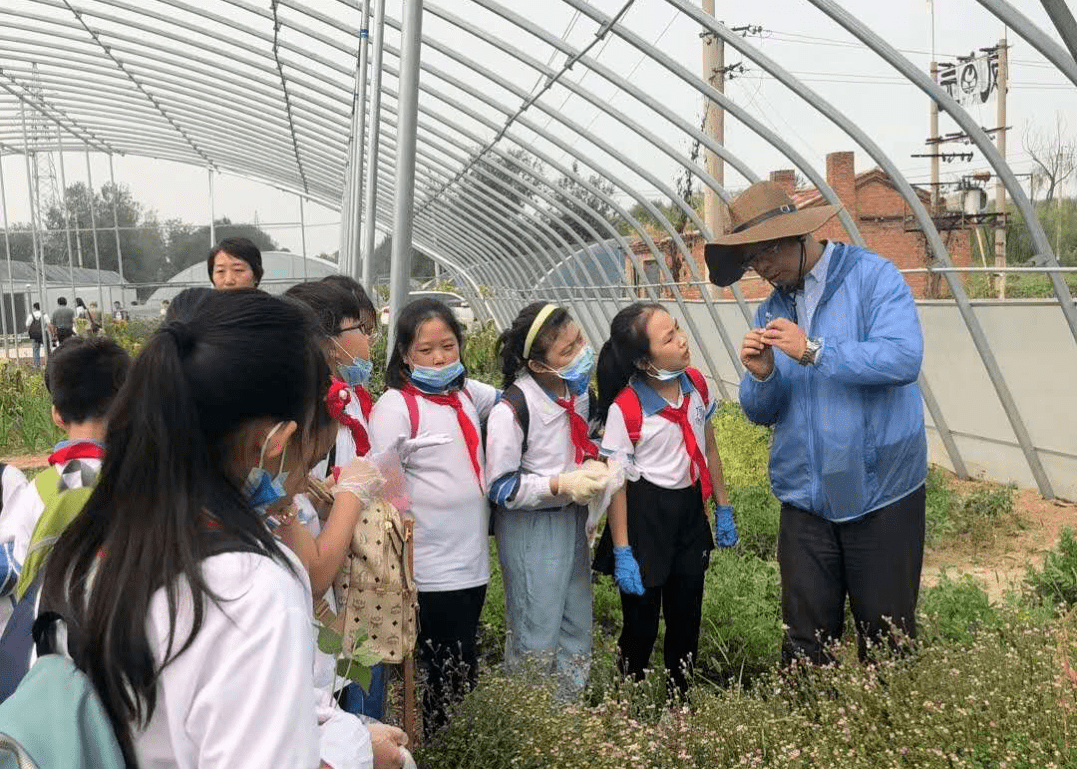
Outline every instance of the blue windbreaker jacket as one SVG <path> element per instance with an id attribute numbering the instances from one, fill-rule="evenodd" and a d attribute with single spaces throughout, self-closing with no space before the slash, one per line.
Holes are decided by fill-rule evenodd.
<path id="1" fill-rule="evenodd" d="M 740 402 L 748 418 L 756 423 L 775 426 L 769 468 L 773 492 L 780 501 L 834 521 L 852 520 L 896 501 L 924 484 L 927 472 L 927 451 L 921 391 L 917 383 L 923 357 L 923 337 L 912 294 L 895 265 L 878 255 L 856 246 L 837 243 L 830 259 L 823 295 L 815 311 L 808 337 L 824 339 L 817 365 L 803 366 L 777 350 L 773 373 L 763 382 L 745 372 L 740 387 Z M 764 327 L 767 318 L 792 317 L 790 304 L 776 291 L 757 309 L 756 327 Z"/>

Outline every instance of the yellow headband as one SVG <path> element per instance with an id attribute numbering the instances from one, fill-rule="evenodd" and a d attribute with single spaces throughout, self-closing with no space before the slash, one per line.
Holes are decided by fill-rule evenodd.
<path id="1" fill-rule="evenodd" d="M 540 329 L 551 314 L 559 308 L 556 304 L 549 303 L 542 308 L 535 318 L 530 328 L 526 337 L 523 352 L 523 358 L 528 359 L 533 343 Z"/>

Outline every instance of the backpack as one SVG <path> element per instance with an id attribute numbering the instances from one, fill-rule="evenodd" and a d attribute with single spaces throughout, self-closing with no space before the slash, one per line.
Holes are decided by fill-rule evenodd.
<path id="1" fill-rule="evenodd" d="M 95 479 L 86 479 L 89 470 L 83 469 L 83 487 L 70 489 L 62 487 L 62 477 L 55 467 L 50 467 L 34 477 L 34 483 L 45 507 L 33 531 L 16 590 L 16 598 L 21 599 L 39 571 L 49 551 L 60 535 L 82 510 L 92 494 Z M 78 460 L 72 460 L 64 471 L 68 473 L 70 464 L 77 464 Z"/>
<path id="2" fill-rule="evenodd" d="M 411 539 L 411 526 L 388 501 L 379 498 L 362 511 L 353 532 L 349 551 L 344 564 L 333 581 L 338 613 L 334 617 L 323 599 L 316 604 L 316 617 L 343 638 L 343 653 L 349 652 L 359 630 L 367 633 L 367 646 L 379 654 L 383 662 L 400 663 L 413 652 L 417 636 L 418 590 L 415 585 L 408 546 Z"/>
<path id="3" fill-rule="evenodd" d="M 40 315 L 34 317 L 27 329 L 28 335 L 31 340 L 38 343 L 43 343 L 42 324 L 42 320 Z"/>
<path id="4" fill-rule="evenodd" d="M 643 420 L 643 412 L 640 400 L 636 392 L 631 386 L 627 386 L 615 397 L 614 404 L 618 405 L 623 415 L 627 431 L 632 444 L 636 446 L 640 439 Z M 698 392 L 704 404 L 708 405 L 708 388 L 705 380 L 701 372 L 693 368 L 687 368 L 686 373 L 694 387 Z"/>
<path id="5" fill-rule="evenodd" d="M 10 769 L 101 768 L 126 768 L 125 761 L 107 712 L 88 677 L 67 657 L 53 652 L 44 642 L 44 635 L 37 642 L 39 658 L 10 698 L 0 705 L 0 768 Z"/>

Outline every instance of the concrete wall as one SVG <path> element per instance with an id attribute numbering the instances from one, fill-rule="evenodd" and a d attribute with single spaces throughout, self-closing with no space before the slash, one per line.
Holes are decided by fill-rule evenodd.
<path id="1" fill-rule="evenodd" d="M 1077 501 L 1077 348 L 1058 304 L 1051 300 L 978 301 L 974 308 L 1057 497 Z M 1002 483 L 1014 483 L 1021 487 L 1036 488 L 1036 483 L 960 313 L 953 302 L 920 300 L 918 306 L 925 338 L 924 373 L 971 475 Z M 702 301 L 688 301 L 689 314 L 707 341 L 707 348 L 729 398 L 738 399 L 737 371 Z M 716 305 L 721 321 L 737 347 L 749 325 L 733 301 L 719 301 Z M 927 435 L 931 462 L 951 469 L 948 456 L 927 411 Z M 705 356 L 691 338 L 694 362 L 712 380 Z M 684 319 L 675 302 L 664 303 L 679 320 Z"/>

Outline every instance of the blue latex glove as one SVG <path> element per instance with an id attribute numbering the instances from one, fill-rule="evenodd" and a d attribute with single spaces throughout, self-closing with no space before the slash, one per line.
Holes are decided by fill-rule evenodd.
<path id="1" fill-rule="evenodd" d="M 615 566 L 614 573 L 615 583 L 622 592 L 634 595 L 642 595 L 646 592 L 642 583 L 640 567 L 634 557 L 630 546 L 614 547 Z"/>
<path id="2" fill-rule="evenodd" d="M 734 508 L 730 505 L 717 504 L 715 510 L 715 536 L 717 545 L 722 548 L 732 548 L 738 544 L 739 539 L 734 519 Z"/>

